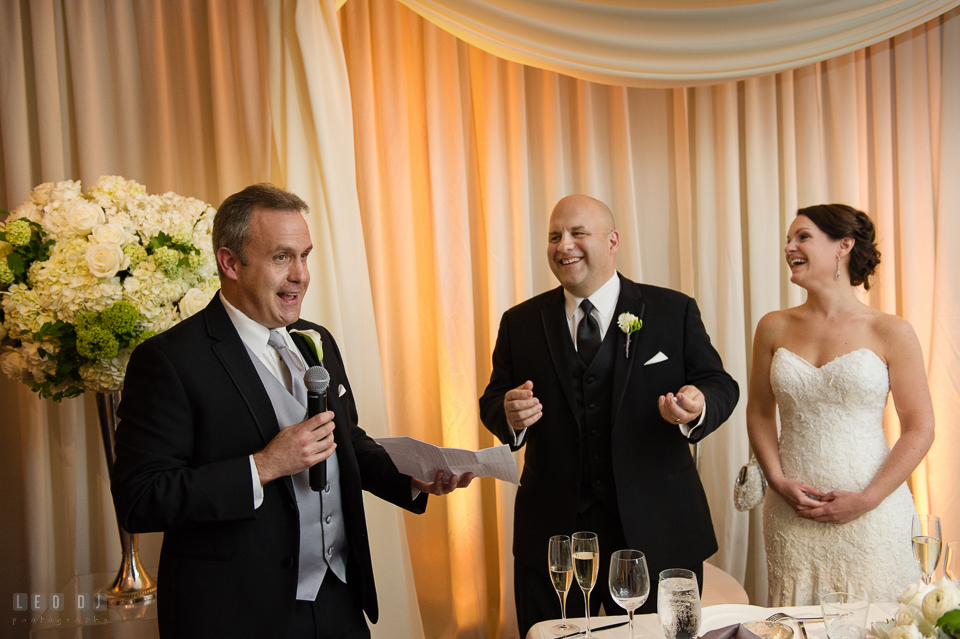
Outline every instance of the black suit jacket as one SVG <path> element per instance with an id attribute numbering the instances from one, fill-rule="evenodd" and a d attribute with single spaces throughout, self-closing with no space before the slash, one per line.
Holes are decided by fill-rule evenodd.
<path id="1" fill-rule="evenodd" d="M 168 637 L 285 636 L 294 605 L 298 577 L 299 515 L 290 476 L 265 484 L 263 505 L 254 510 L 250 455 L 262 449 L 280 430 L 270 399 L 218 295 L 203 311 L 137 347 L 130 359 L 119 413 L 112 490 L 120 523 L 130 532 L 164 531 L 158 578 L 158 610 L 161 635 Z M 357 411 L 338 347 L 325 328 L 301 320 L 291 327 L 317 330 L 322 336 L 324 364 L 332 377 L 327 407 L 334 412 L 343 511 L 349 548 L 348 582 L 372 622 L 377 621 L 378 611 L 361 491 L 361 487 L 388 501 L 419 513 L 425 509 L 426 495 L 411 500 L 410 477 L 400 474 L 383 449 L 357 426 Z M 300 349 L 309 366 L 319 363 L 301 344 Z M 337 398 L 340 383 L 347 393 Z"/>
<path id="2" fill-rule="evenodd" d="M 670 289 L 637 284 L 620 275 L 621 290 L 613 322 L 607 330 L 617 341 L 613 381 L 611 455 L 620 515 L 629 547 L 645 552 L 652 567 L 691 567 L 715 553 L 717 545 L 706 497 L 689 448 L 690 439 L 683 436 L 678 426 L 663 421 L 658 409 L 658 397 L 692 383 L 706 396 L 707 417 L 692 439 L 697 441 L 717 429 L 730 415 L 740 395 L 737 383 L 723 370 L 722 363 L 705 330 L 695 300 Z M 479 403 L 483 424 L 505 444 L 514 442 L 503 408 L 504 393 L 531 379 L 534 393 L 544 407 L 541 419 L 526 430 L 523 474 L 515 503 L 514 558 L 537 569 L 542 566 L 550 535 L 574 533 L 582 472 L 580 433 L 568 353 L 574 347 L 565 316 L 563 288 L 556 288 L 509 309 L 502 317 L 496 344 L 490 381 Z M 643 328 L 631 336 L 629 358 L 625 354 L 626 337 L 615 323 L 618 316 L 627 311 L 643 319 Z M 664 362 L 644 364 L 661 352 L 668 358 Z"/>

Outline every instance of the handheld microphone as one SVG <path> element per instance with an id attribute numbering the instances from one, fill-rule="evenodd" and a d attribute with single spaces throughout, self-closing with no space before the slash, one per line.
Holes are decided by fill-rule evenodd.
<path id="1" fill-rule="evenodd" d="M 304 384 L 307 389 L 307 405 L 308 417 L 312 417 L 327 410 L 327 391 L 330 381 L 329 372 L 321 366 L 311 366 L 304 375 Z M 318 492 L 324 489 L 326 485 L 326 459 L 316 464 L 309 469 L 309 484 L 311 489 Z"/>

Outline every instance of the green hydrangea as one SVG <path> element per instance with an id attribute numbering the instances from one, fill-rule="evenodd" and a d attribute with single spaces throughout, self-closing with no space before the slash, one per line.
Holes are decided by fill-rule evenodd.
<path id="1" fill-rule="evenodd" d="M 83 330 L 77 329 L 77 351 L 80 356 L 93 360 L 106 359 L 116 357 L 119 351 L 119 343 L 112 333 L 100 326 L 93 326 Z"/>
<path id="2" fill-rule="evenodd" d="M 78 334 L 82 331 L 86 331 L 95 328 L 101 327 L 101 322 L 100 313 L 94 312 L 90 312 L 78 316 L 75 322 L 76 330 Z"/>
<path id="3" fill-rule="evenodd" d="M 0 262 L 0 286 L 6 286 L 14 282 L 14 275 L 8 264 L 6 259 L 2 259 Z"/>
<path id="4" fill-rule="evenodd" d="M 188 264 L 189 268 L 196 271 L 203 267 L 206 262 L 206 258 L 200 254 L 189 254 L 188 257 Z"/>
<path id="5" fill-rule="evenodd" d="M 141 244 L 129 244 L 123 248 L 123 252 L 130 257 L 130 263 L 129 268 L 133 269 L 141 262 L 147 259 L 148 255 L 146 250 Z"/>
<path id="6" fill-rule="evenodd" d="M 185 230 L 181 229 L 174 232 L 172 236 L 172 242 L 175 244 L 181 245 L 185 247 L 192 247 L 192 234 Z"/>
<path id="7" fill-rule="evenodd" d="M 28 220 L 22 218 L 9 223 L 6 227 L 5 233 L 7 242 L 16 247 L 28 245 L 31 239 L 32 231 Z"/>
<path id="8" fill-rule="evenodd" d="M 124 301 L 119 301 L 99 314 L 103 328 L 115 334 L 127 333 L 133 331 L 140 317 L 138 311 L 131 303 Z"/>
<path id="9" fill-rule="evenodd" d="M 152 257 L 156 266 L 164 270 L 169 278 L 176 279 L 180 277 L 181 273 L 179 262 L 181 258 L 181 254 L 174 249 L 167 247 L 159 247 L 154 252 Z"/>

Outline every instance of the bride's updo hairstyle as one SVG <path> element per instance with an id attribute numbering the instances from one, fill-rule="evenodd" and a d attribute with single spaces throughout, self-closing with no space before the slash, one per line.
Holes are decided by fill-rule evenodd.
<path id="1" fill-rule="evenodd" d="M 849 255 L 848 270 L 852 286 L 863 285 L 866 290 L 870 288 L 869 279 L 880 262 L 880 254 L 875 241 L 876 233 L 874 223 L 865 213 L 843 204 L 823 204 L 799 209 L 797 215 L 805 215 L 822 231 L 835 241 L 850 237 L 856 241 Z"/>

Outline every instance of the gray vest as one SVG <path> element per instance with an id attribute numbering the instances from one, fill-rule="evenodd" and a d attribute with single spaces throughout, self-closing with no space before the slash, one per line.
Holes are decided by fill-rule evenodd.
<path id="1" fill-rule="evenodd" d="M 310 489 L 308 470 L 303 471 L 291 477 L 294 486 L 300 521 L 300 538 L 297 600 L 314 601 L 328 567 L 342 582 L 346 583 L 347 542 L 342 510 L 337 456 L 335 452 L 327 461 L 327 486 L 320 494 Z M 281 429 L 303 421 L 307 417 L 306 409 L 266 367 L 256 355 L 247 347 L 248 353 L 270 398 Z"/>

